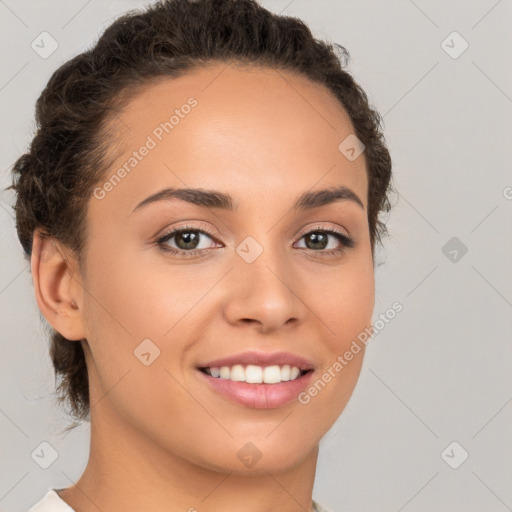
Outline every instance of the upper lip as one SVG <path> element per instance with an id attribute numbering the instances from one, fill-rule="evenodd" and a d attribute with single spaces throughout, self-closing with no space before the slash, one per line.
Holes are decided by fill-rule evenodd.
<path id="1" fill-rule="evenodd" d="M 228 366 L 232 366 L 236 364 L 265 366 L 280 365 L 286 365 L 295 366 L 302 370 L 310 370 L 314 369 L 313 363 L 303 357 L 287 352 L 270 352 L 247 351 L 245 352 L 231 355 L 226 357 L 213 360 L 198 365 L 199 368 L 206 368 Z"/>

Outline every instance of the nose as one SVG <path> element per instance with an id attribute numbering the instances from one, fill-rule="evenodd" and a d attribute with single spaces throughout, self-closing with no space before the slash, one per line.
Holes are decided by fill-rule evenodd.
<path id="1" fill-rule="evenodd" d="M 230 272 L 229 283 L 226 283 L 227 297 L 224 303 L 224 317 L 231 325 L 252 327 L 263 333 L 270 333 L 280 329 L 296 325 L 304 320 L 307 309 L 300 297 L 301 280 L 293 273 L 293 269 L 268 251 L 264 251 L 253 263 L 247 263 L 240 258 L 235 264 L 235 268 Z"/>

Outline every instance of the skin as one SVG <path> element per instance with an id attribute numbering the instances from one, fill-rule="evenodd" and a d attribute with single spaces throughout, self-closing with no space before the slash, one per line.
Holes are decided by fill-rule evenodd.
<path id="1" fill-rule="evenodd" d="M 117 124 L 119 157 L 104 178 L 108 179 L 168 116 L 194 95 L 199 104 L 118 184 L 102 199 L 90 198 L 87 213 L 86 273 L 81 275 L 73 255 L 56 240 L 34 237 L 32 272 L 38 305 L 51 325 L 70 340 L 82 340 L 89 374 L 91 405 L 91 445 L 89 461 L 79 481 L 59 493 L 76 511 L 217 511 L 230 509 L 245 512 L 310 510 L 319 442 L 347 405 L 360 373 L 364 349 L 306 406 L 296 401 L 274 409 L 257 409 L 240 405 L 213 391 L 198 378 L 196 364 L 247 350 L 288 351 L 305 357 L 316 365 L 312 383 L 343 354 L 361 331 L 371 327 L 374 298 L 374 273 L 367 216 L 368 183 L 364 155 L 351 162 L 337 149 L 341 141 L 355 130 L 346 112 L 327 88 L 289 72 L 221 63 L 176 79 L 159 80 L 138 93 L 123 111 Z M 178 199 L 157 202 L 132 212 L 139 202 L 162 188 L 185 187 L 219 190 L 232 195 L 239 207 L 233 212 L 197 206 Z M 200 235 L 205 255 L 187 258 L 165 252 L 152 243 L 167 230 L 186 223 L 197 229 L 208 228 L 214 236 Z M 342 185 L 351 188 L 363 202 L 364 208 L 346 199 L 296 214 L 291 206 L 302 192 Z M 303 235 L 318 228 L 336 228 L 354 238 L 355 246 L 339 254 L 321 257 L 320 252 L 343 246 L 331 235 L 327 249 L 316 248 Z M 234 249 L 249 235 L 264 249 L 261 255 L 249 265 Z M 159 348 L 161 355 L 145 367 L 133 352 L 147 337 Z M 248 441 L 255 445 L 263 457 L 250 469 L 240 462 L 236 454 Z M 183 248 L 172 238 L 166 246 Z"/>

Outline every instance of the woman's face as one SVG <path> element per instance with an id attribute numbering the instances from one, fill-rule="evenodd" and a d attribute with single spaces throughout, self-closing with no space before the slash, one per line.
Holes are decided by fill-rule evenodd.
<path id="1" fill-rule="evenodd" d="M 88 203 L 87 221 L 86 275 L 82 276 L 82 310 L 91 393 L 91 419 L 108 435 L 147 441 L 169 454 L 205 468 L 226 471 L 272 471 L 292 467 L 312 452 L 347 404 L 359 375 L 364 349 L 337 371 L 333 369 L 360 333 L 370 326 L 374 300 L 374 278 L 367 212 L 367 178 L 363 153 L 358 159 L 340 143 L 355 131 L 347 114 L 327 89 L 288 72 L 217 64 L 177 79 L 163 79 L 142 90 L 117 119 L 115 144 L 123 149 Z M 313 369 L 297 380 L 263 384 L 238 382 L 239 375 L 269 380 L 287 379 L 286 363 L 303 368 L 298 359 Z M 231 197 L 230 204 L 190 193 L 140 203 L 162 190 L 188 188 Z M 294 206 L 303 195 L 345 186 L 350 192 L 325 202 L 326 194 Z M 218 378 L 198 368 L 228 366 Z M 330 369 L 331 380 L 317 385 L 317 393 L 307 391 Z M 334 230 L 353 240 L 353 247 L 347 246 L 328 230 Z M 163 238 L 171 229 L 185 229 L 181 234 Z M 226 365 L 215 361 L 229 358 Z"/>

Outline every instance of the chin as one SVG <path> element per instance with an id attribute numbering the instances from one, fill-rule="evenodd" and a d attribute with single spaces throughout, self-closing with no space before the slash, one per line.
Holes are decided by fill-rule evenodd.
<path id="1" fill-rule="evenodd" d="M 303 438 L 300 443 L 285 442 L 286 436 L 276 437 L 274 441 L 270 440 L 271 435 L 265 439 L 266 434 L 250 441 L 242 441 L 230 440 L 229 445 L 219 446 L 218 451 L 207 454 L 207 458 L 204 451 L 202 455 L 202 465 L 211 470 L 222 472 L 231 472 L 242 475 L 264 475 L 270 473 L 285 472 L 295 467 L 311 456 L 316 457 L 319 442 L 308 442 Z"/>

